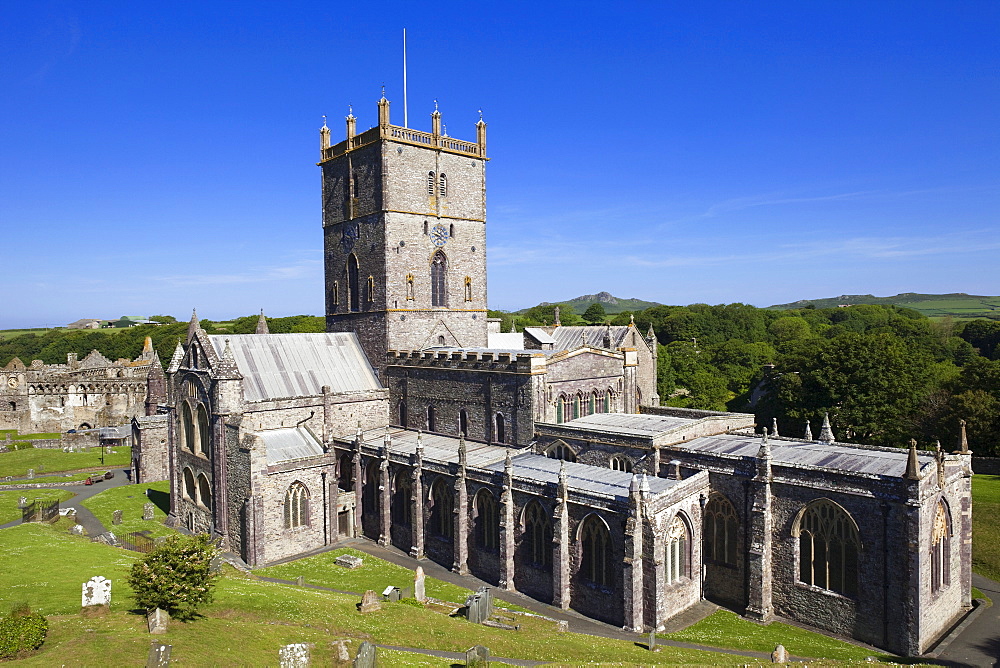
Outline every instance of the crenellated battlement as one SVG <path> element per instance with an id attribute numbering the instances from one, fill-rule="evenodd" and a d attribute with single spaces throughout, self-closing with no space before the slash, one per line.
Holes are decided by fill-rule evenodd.
<path id="1" fill-rule="evenodd" d="M 478 350 L 389 350 L 386 357 L 388 365 L 413 367 L 500 371 L 529 374 L 544 373 L 548 358 L 542 353 Z"/>

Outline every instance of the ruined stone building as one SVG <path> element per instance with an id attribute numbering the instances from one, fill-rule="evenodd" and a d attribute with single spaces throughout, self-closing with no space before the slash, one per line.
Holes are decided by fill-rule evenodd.
<path id="1" fill-rule="evenodd" d="M 163 369 L 148 336 L 142 351 L 136 359 L 111 361 L 95 350 L 80 360 L 75 353 L 68 353 L 66 364 L 45 364 L 40 360 L 34 360 L 27 368 L 20 359 L 14 358 L 0 372 L 0 429 L 17 429 L 24 433 L 79 431 L 125 424 L 135 417 L 146 413 L 147 397 L 153 407 L 162 400 L 155 392 L 147 393 L 147 382 L 151 376 L 162 378 Z"/>
<path id="2" fill-rule="evenodd" d="M 485 208 L 486 125 L 480 120 L 475 143 L 446 138 L 435 110 L 430 134 L 389 124 L 389 101 L 381 99 L 378 126 L 358 135 L 349 115 L 346 141 L 331 146 L 328 127 L 321 129 L 327 334 L 268 334 L 263 317 L 257 335 L 208 336 L 193 317 L 186 343 L 179 345 L 167 371 L 165 402 L 171 500 L 170 522 L 219 537 L 253 566 L 331 546 L 344 537 L 364 536 L 508 589 L 635 631 L 652 629 L 707 597 L 754 619 L 788 618 L 907 655 L 924 652 L 971 606 L 971 460 L 966 446 L 951 454 L 837 443 L 828 423 L 817 439 L 756 435 L 752 415 L 659 408 L 655 387 L 656 341 L 633 327 L 547 327 L 502 334 L 486 319 Z"/>

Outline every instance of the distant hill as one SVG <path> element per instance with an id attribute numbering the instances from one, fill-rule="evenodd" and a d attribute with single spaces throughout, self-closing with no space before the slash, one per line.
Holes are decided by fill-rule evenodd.
<path id="1" fill-rule="evenodd" d="M 869 304 L 880 305 L 896 305 L 914 309 L 930 317 L 942 317 L 949 316 L 966 319 L 983 317 L 1000 320 L 1000 296 L 971 295 L 964 293 L 936 294 L 902 293 L 894 296 L 878 297 L 870 294 L 864 295 L 845 295 L 829 298 L 800 300 L 795 302 L 771 306 L 767 308 L 784 310 L 805 308 L 811 305 L 817 308 L 829 308 L 844 305 Z"/>
<path id="2" fill-rule="evenodd" d="M 555 303 L 571 306 L 576 313 L 582 315 L 590 305 L 596 302 L 601 304 L 609 315 L 625 312 L 637 312 L 655 306 L 661 305 L 660 303 L 631 298 L 618 298 L 607 292 L 601 292 L 596 294 L 580 296 L 574 299 L 558 302 L 542 302 L 538 306 L 545 306 Z M 529 309 L 522 309 L 516 313 L 524 313 Z"/>

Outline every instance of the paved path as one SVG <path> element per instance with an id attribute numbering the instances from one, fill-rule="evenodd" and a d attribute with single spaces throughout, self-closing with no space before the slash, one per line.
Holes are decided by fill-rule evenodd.
<path id="1" fill-rule="evenodd" d="M 947 665 L 979 668 L 1000 666 L 1000 584 L 973 572 L 972 577 L 973 585 L 979 589 L 993 601 L 993 605 L 981 611 L 973 621 L 942 651 L 938 655 L 937 659 Z"/>
<path id="2" fill-rule="evenodd" d="M 74 492 L 75 496 L 61 503 L 61 507 L 73 506 L 76 510 L 78 523 L 84 526 L 89 536 L 96 536 L 107 531 L 103 524 L 94 516 L 92 512 L 82 505 L 81 502 L 105 490 L 131 484 L 131 482 L 122 469 L 114 469 L 115 478 L 88 486 L 81 482 L 76 484 L 58 488 Z M 30 499 L 32 492 L 36 492 L 37 488 L 21 488 L 15 485 L 4 485 L 2 491 L 22 491 L 23 495 Z M 0 530 L 21 524 L 20 519 L 0 526 Z"/>

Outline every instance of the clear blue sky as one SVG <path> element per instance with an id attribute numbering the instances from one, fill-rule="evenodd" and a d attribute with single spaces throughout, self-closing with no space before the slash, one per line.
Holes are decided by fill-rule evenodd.
<path id="1" fill-rule="evenodd" d="M 489 299 L 492 308 L 514 309 L 599 291 L 673 304 L 743 302 L 761 305 L 850 293 L 945 292 L 1000 294 L 1000 2 L 862 2 L 436 3 L 7 2 L 0 14 L 0 231 L 0 327 L 61 325 L 82 317 L 166 314 L 223 319 L 264 309 L 271 315 L 322 314 L 322 267 L 317 129 L 325 113 L 339 142 L 349 103 L 362 130 L 376 122 L 376 103 L 384 81 L 396 124 L 402 122 L 401 29 L 409 30 L 409 125 L 428 131 L 435 97 L 450 135 L 472 140 L 479 107 L 489 125 Z"/>

